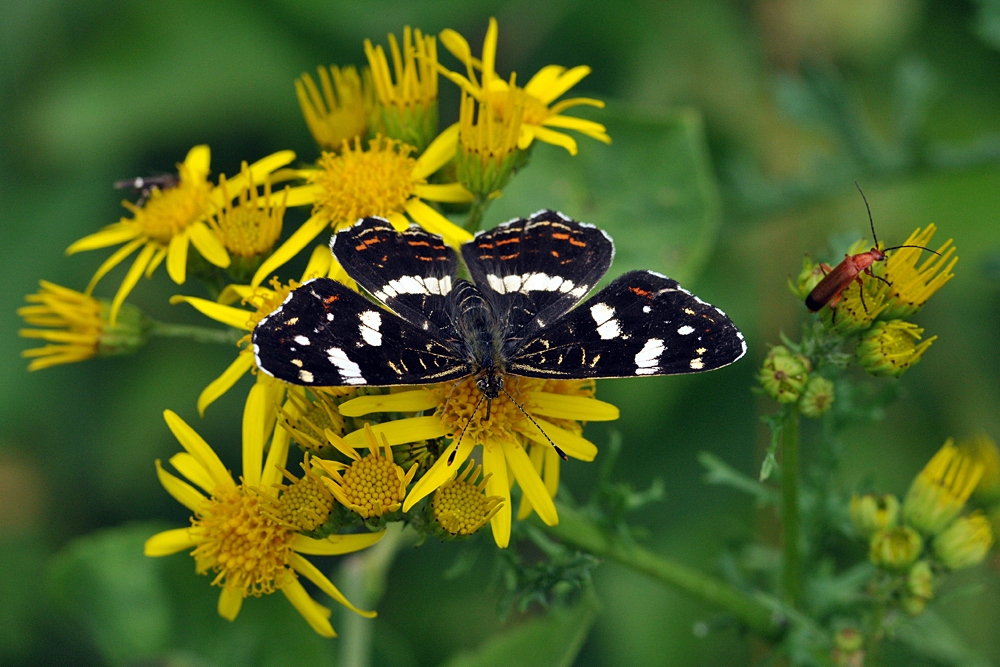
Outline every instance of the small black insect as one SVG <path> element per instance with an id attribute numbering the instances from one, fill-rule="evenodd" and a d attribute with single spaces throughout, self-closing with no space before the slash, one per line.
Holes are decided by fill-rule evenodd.
<path id="1" fill-rule="evenodd" d="M 547 209 L 478 234 L 460 250 L 474 282 L 456 278 L 457 254 L 439 238 L 415 226 L 398 233 L 387 220 L 369 216 L 334 236 L 330 248 L 346 272 L 385 308 L 333 280 L 317 277 L 291 292 L 285 302 L 256 326 L 252 339 L 257 365 L 264 372 L 292 384 L 321 386 L 428 384 L 473 377 L 487 404 L 504 392 L 504 376 L 510 374 L 533 378 L 574 379 L 680 374 L 712 370 L 734 362 L 746 352 L 744 337 L 724 313 L 680 287 L 676 281 L 651 271 L 632 271 L 617 278 L 590 299 L 577 306 L 610 268 L 615 245 L 605 232 Z"/>
<path id="2" fill-rule="evenodd" d="M 113 186 L 117 189 L 131 189 L 140 195 L 135 205 L 141 207 L 150 196 L 154 190 L 167 190 L 177 186 L 179 183 L 179 176 L 172 174 L 165 174 L 163 175 L 148 177 L 138 177 L 131 179 L 127 179 L 116 181 Z"/>

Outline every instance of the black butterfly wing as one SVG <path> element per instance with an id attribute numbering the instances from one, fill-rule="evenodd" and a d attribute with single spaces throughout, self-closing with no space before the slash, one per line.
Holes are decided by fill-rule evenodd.
<path id="1" fill-rule="evenodd" d="M 747 348 L 743 335 L 721 310 L 699 299 L 680 287 L 676 281 L 650 271 L 633 271 L 619 277 L 593 297 L 511 352 L 506 369 L 513 374 L 543 378 L 599 378 L 678 374 L 708 371 L 730 364 L 743 356 Z"/>
<path id="2" fill-rule="evenodd" d="M 477 286 L 491 303 L 513 337 L 527 338 L 557 319 L 585 297 L 610 267 L 614 254 L 614 244 L 603 231 L 595 227 L 576 222 L 554 211 L 544 210 L 526 219 L 515 219 L 496 228 L 480 233 L 471 241 L 462 246 L 462 256 Z"/>
<path id="3" fill-rule="evenodd" d="M 327 278 L 316 278 L 292 291 L 281 306 L 258 323 L 251 336 L 257 366 L 264 372 L 286 382 L 299 385 L 322 386 L 425 384 L 461 378 L 469 373 L 467 366 L 447 343 L 380 307 L 338 282 Z"/>
<path id="4" fill-rule="evenodd" d="M 457 265 L 456 253 L 438 237 L 414 226 L 400 233 L 386 220 L 378 217 L 366 217 L 354 225 L 339 232 L 331 243 L 332 252 L 345 271 L 361 286 L 387 307 L 415 326 L 429 331 L 440 330 L 450 333 L 452 329 L 448 313 L 448 295 L 452 288 Z"/>

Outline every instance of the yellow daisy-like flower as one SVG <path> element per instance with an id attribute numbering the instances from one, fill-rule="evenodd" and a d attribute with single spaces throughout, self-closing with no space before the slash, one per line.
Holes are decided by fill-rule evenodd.
<path id="1" fill-rule="evenodd" d="M 263 465 L 263 450 L 245 446 L 242 478 L 238 484 L 210 446 L 176 414 L 169 410 L 164 413 L 166 422 L 186 452 L 173 456 L 169 461 L 191 484 L 166 471 L 156 462 L 158 476 L 165 489 L 194 514 L 190 527 L 165 531 L 151 537 L 145 544 L 146 556 L 164 556 L 190 549 L 199 573 L 215 572 L 212 584 L 222 587 L 218 605 L 218 614 L 229 620 L 235 620 L 247 595 L 258 597 L 280 590 L 316 632 L 325 637 L 337 636 L 329 622 L 331 610 L 312 599 L 298 578 L 302 575 L 342 605 L 366 617 L 375 617 L 375 612 L 363 612 L 354 607 L 319 569 L 306 559 L 304 555 L 339 555 L 364 549 L 381 539 L 382 533 L 331 536 L 318 540 L 302 535 L 274 520 L 264 511 L 268 504 L 259 493 L 277 494 L 288 451 L 287 446 L 272 446 Z"/>
<path id="2" fill-rule="evenodd" d="M 290 407 L 279 409 L 279 423 L 282 428 L 288 431 L 295 443 L 302 449 L 313 454 L 325 457 L 338 450 L 329 442 L 325 434 L 328 429 L 339 437 L 345 434 L 345 418 L 340 414 L 338 403 L 342 401 L 342 397 L 356 394 L 356 389 L 332 387 L 308 387 L 309 396 L 295 393 L 289 395 Z"/>
<path id="3" fill-rule="evenodd" d="M 394 445 L 446 437 L 453 440 L 430 469 L 414 484 L 403 505 L 404 512 L 450 479 L 470 455 L 476 446 L 482 446 L 482 464 L 487 479 L 486 494 L 504 499 L 504 504 L 491 520 L 494 537 L 499 547 L 508 546 L 511 526 L 510 489 L 515 480 L 542 520 L 551 526 L 559 521 L 552 498 L 527 451 L 530 442 L 549 446 L 546 435 L 567 455 L 585 461 L 592 461 L 598 451 L 592 442 L 548 420 L 557 419 L 596 421 L 617 419 L 620 411 L 614 406 L 589 397 L 547 392 L 545 381 L 507 375 L 504 387 L 507 393 L 492 401 L 490 418 L 486 420 L 486 406 L 475 409 L 482 395 L 472 378 L 384 395 L 361 396 L 341 404 L 340 409 L 345 416 L 359 416 L 375 412 L 397 412 L 410 413 L 434 410 L 434 414 L 391 421 L 372 426 L 375 432 L 386 437 Z M 345 439 L 350 445 L 360 445 L 364 434 L 359 430 L 348 434 Z M 522 406 L 524 413 L 512 402 L 510 396 Z"/>
<path id="4" fill-rule="evenodd" d="M 471 234 L 452 223 L 424 201 L 469 202 L 473 196 L 459 184 L 428 184 L 427 179 L 454 156 L 457 144 L 457 126 L 438 137 L 419 158 L 412 158 L 413 147 L 390 139 L 379 137 L 369 142 L 368 150 L 363 150 L 360 141 L 351 146 L 345 143 L 340 154 L 325 152 L 317 162 L 317 168 L 300 170 L 300 174 L 309 184 L 289 190 L 287 205 L 294 206 L 309 204 L 313 206 L 312 216 L 277 249 L 259 268 L 250 284 L 258 285 L 328 228 L 335 231 L 355 223 L 364 216 L 380 216 L 390 220 L 397 229 L 406 229 L 410 224 L 406 215 L 430 232 L 441 235 L 450 245 L 457 246 L 471 238 Z"/>
<path id="5" fill-rule="evenodd" d="M 116 325 L 109 324 L 109 305 L 86 294 L 42 280 L 39 292 L 25 296 L 30 305 L 18 309 L 17 314 L 23 318 L 26 324 L 45 329 L 20 329 L 19 335 L 26 338 L 43 340 L 50 343 L 41 347 L 23 351 L 20 356 L 34 359 L 28 366 L 29 372 L 61 364 L 79 362 L 95 356 L 110 356 L 135 352 L 145 344 L 149 324 L 138 309 L 126 307 Z"/>
<path id="6" fill-rule="evenodd" d="M 460 109 L 459 132 L 459 146 L 457 168 L 459 182 L 482 200 L 497 197 L 516 169 L 522 166 L 519 159 L 522 154 L 517 146 L 523 114 L 519 107 L 523 107 L 523 96 L 516 95 L 512 85 L 505 99 L 505 110 L 498 119 L 480 103 L 463 91 Z"/>
<path id="7" fill-rule="evenodd" d="M 318 71 L 321 88 L 317 86 L 310 75 L 305 73 L 295 83 L 296 93 L 308 127 L 318 145 L 324 150 L 337 151 L 345 141 L 353 141 L 367 132 L 374 105 L 374 99 L 371 73 L 366 67 L 360 76 L 356 67 L 348 66 L 341 69 L 335 66 L 325 67 L 319 66 Z"/>
<path id="8" fill-rule="evenodd" d="M 484 42 L 481 59 L 474 58 L 466 40 L 454 30 L 444 30 L 440 35 L 441 43 L 466 66 L 466 77 L 440 67 L 441 73 L 481 102 L 490 104 L 499 117 L 513 109 L 507 102 L 508 89 L 512 88 L 523 98 L 522 117 L 517 146 L 523 150 L 528 148 L 535 139 L 565 148 L 574 156 L 577 152 L 577 142 L 568 135 L 550 128 L 571 129 L 605 143 L 612 142 L 604 126 L 598 123 L 561 114 L 567 109 L 575 106 L 586 105 L 603 108 L 603 101 L 589 98 L 575 98 L 553 103 L 592 71 L 588 66 L 579 66 L 568 70 L 560 66 L 550 65 L 537 72 L 523 88 L 517 88 L 496 75 L 495 64 L 498 30 L 497 21 L 491 17 Z M 475 72 L 478 68 L 482 74 L 478 82 Z"/>
<path id="9" fill-rule="evenodd" d="M 897 377 L 918 362 L 937 336 L 919 342 L 924 330 L 915 324 L 898 320 L 893 320 L 886 322 L 878 322 L 864 333 L 856 349 L 856 356 L 860 365 L 873 375 Z"/>
<path id="10" fill-rule="evenodd" d="M 122 204 L 133 214 L 133 218 L 125 218 L 75 242 L 66 250 L 67 254 L 125 243 L 101 264 L 84 292 L 89 295 L 102 277 L 135 251 L 139 252 L 112 301 L 109 320 L 114 324 L 121 304 L 144 273 L 148 278 L 165 258 L 168 274 L 178 285 L 185 282 L 189 243 L 207 260 L 222 269 L 229 266 L 230 258 L 224 246 L 212 232 L 206 221 L 208 214 L 222 207 L 225 198 L 220 187 L 213 187 L 208 180 L 210 153 L 208 146 L 200 145 L 191 149 L 183 163 L 178 164 L 179 180 L 175 187 L 165 190 L 155 189 L 140 208 L 126 201 Z M 248 167 L 255 185 L 264 182 L 272 171 L 291 162 L 296 155 L 290 151 L 281 151 L 263 159 Z M 230 191 L 237 192 L 243 188 L 245 175 L 241 174 L 228 182 Z"/>
<path id="11" fill-rule="evenodd" d="M 955 446 L 953 439 L 949 439 L 913 481 L 903 504 L 903 515 L 906 522 L 926 535 L 936 535 L 946 528 L 961 511 L 977 485 L 983 473 L 983 465 Z"/>
<path id="12" fill-rule="evenodd" d="M 436 41 L 433 36 L 424 36 L 419 29 L 412 31 L 408 25 L 404 29 L 402 52 L 394 35 L 388 35 L 391 56 L 395 72 L 395 83 L 382 45 L 375 47 L 366 39 L 364 44 L 365 52 L 371 68 L 378 105 L 377 111 L 379 130 L 387 136 L 404 142 L 416 148 L 417 153 L 421 153 L 438 133 L 438 79 Z"/>
<path id="13" fill-rule="evenodd" d="M 231 285 L 220 295 L 220 303 L 199 298 L 178 295 L 171 298 L 171 303 L 188 303 L 207 316 L 235 328 L 251 332 L 258 322 L 277 308 L 292 290 L 308 279 L 323 276 L 328 276 L 348 284 L 352 283 L 326 247 L 318 246 L 314 250 L 300 281 L 291 280 L 284 285 L 272 278 L 271 288 Z M 227 391 L 247 372 L 255 367 L 255 359 L 250 344 L 250 333 L 237 342 L 241 349 L 236 359 L 219 378 L 208 385 L 198 398 L 198 410 L 203 415 L 206 407 Z M 257 384 L 272 388 L 268 393 L 273 395 L 265 403 L 270 409 L 269 423 L 273 424 L 276 408 L 286 384 L 264 373 L 257 373 Z M 226 305 L 239 299 L 254 309 L 250 310 Z"/>
<path id="14" fill-rule="evenodd" d="M 322 526 L 328 519 L 334 508 L 334 497 L 323 483 L 321 477 L 313 471 L 309 463 L 309 455 L 305 454 L 301 467 L 304 475 L 300 478 L 278 465 L 280 472 L 292 483 L 288 484 L 279 481 L 273 489 L 280 494 L 270 494 L 263 490 L 258 490 L 258 495 L 267 499 L 269 503 L 262 504 L 262 513 L 281 525 L 294 531 L 311 532 Z"/>
<path id="15" fill-rule="evenodd" d="M 482 468 L 469 461 L 466 468 L 441 485 L 434 493 L 431 504 L 433 516 L 439 525 L 450 534 L 456 536 L 467 536 L 476 532 L 485 525 L 499 512 L 504 500 L 497 496 L 486 496 L 484 492 L 487 484 L 488 476 L 481 481 L 479 479 Z"/>
<path id="16" fill-rule="evenodd" d="M 924 251 L 918 248 L 901 248 L 892 251 L 885 262 L 884 271 L 880 274 L 892 283 L 891 287 L 879 281 L 873 286 L 887 295 L 887 306 L 882 315 L 882 319 L 897 319 L 907 317 L 920 309 L 930 297 L 954 276 L 952 270 L 959 258 L 953 256 L 956 250 L 950 239 L 937 249 L 938 255 L 930 254 L 918 267 L 917 264 Z M 927 247 L 936 230 L 935 225 L 931 224 L 925 230 L 917 229 L 902 245 Z"/>
<path id="17" fill-rule="evenodd" d="M 322 479 L 338 501 L 364 518 L 379 517 L 399 510 L 406 493 L 406 488 L 412 480 L 417 468 L 415 462 L 406 473 L 394 462 L 392 450 L 382 433 L 382 451 L 370 425 L 366 424 L 362 430 L 369 452 L 363 458 L 354 447 L 332 432 L 326 433 L 330 443 L 351 460 L 350 465 L 314 457 L 311 462 L 330 476 Z"/>

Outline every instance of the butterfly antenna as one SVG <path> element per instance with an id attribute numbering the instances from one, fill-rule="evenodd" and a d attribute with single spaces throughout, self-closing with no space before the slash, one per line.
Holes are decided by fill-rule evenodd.
<path id="1" fill-rule="evenodd" d="M 506 389 L 500 388 L 509 399 L 538 429 L 562 459 L 568 461 L 568 457 L 551 439 L 533 418 L 525 411 L 521 405 L 516 402 Z"/>
<path id="2" fill-rule="evenodd" d="M 459 446 L 466 432 L 475 416 L 478 411 L 480 405 L 485 398 L 485 394 L 481 394 L 481 396 L 475 407 L 473 412 L 462 431 L 458 439 L 455 444 L 455 447 L 449 456 L 447 462 L 449 466 L 453 463 Z"/>
<path id="3" fill-rule="evenodd" d="M 854 182 L 865 203 L 869 218 L 874 241 L 874 245 L 877 247 L 878 243 L 877 238 L 874 227 L 872 216 L 869 205 L 866 198 L 857 181 Z"/>

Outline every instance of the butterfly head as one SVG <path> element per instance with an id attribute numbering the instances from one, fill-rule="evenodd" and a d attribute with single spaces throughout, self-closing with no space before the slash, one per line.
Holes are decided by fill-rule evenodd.
<path id="1" fill-rule="evenodd" d="M 474 377 L 476 385 L 486 398 L 490 400 L 498 398 L 504 387 L 504 382 L 502 373 L 495 367 L 485 367 L 476 372 Z"/>

